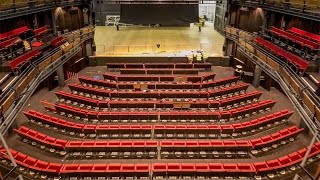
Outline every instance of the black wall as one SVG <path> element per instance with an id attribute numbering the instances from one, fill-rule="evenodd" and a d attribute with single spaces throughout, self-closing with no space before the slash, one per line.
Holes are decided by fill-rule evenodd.
<path id="1" fill-rule="evenodd" d="M 147 5 L 121 5 L 120 14 L 120 22 L 131 24 L 141 24 L 145 25 L 152 24 L 160 24 L 166 26 L 188 26 L 194 22 L 198 22 L 199 10 L 198 5 L 185 5 L 181 4 L 173 5 L 163 5 L 165 4 L 158 5 Z"/>

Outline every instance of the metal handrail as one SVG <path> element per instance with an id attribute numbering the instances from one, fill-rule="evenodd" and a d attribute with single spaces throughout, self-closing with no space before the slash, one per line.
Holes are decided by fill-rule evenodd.
<path id="1" fill-rule="evenodd" d="M 15 80 L 11 85 L 11 86 L 4 91 L 1 95 L 0 98 L 0 102 L 4 102 L 12 92 L 15 92 L 21 79 L 25 78 L 26 77 L 30 74 L 31 71 L 36 70 L 37 70 L 37 65 L 38 65 L 45 60 L 50 57 L 57 52 L 60 51 L 60 47 L 58 47 L 53 50 L 45 56 L 42 57 L 38 59 L 29 65 Z M 84 35 L 77 36 L 79 37 L 77 38 L 82 37 L 81 42 L 82 43 L 84 42 L 82 41 L 89 39 L 87 36 L 87 34 L 84 34 Z M 5 114 L 2 118 L 1 116 L 0 119 L 5 119 L 5 121 L 7 121 L 6 116 L 7 112 L 2 112 Z M 55 62 L 53 62 L 47 67 L 52 67 Z M 20 101 L 18 100 L 22 98 L 21 97 L 17 97 L 16 101 Z M 89 33 L 91 39 L 93 33 Z M 2 123 L 0 126 L 1 128 L 2 124 L 6 124 L 8 123 L 3 123 L 1 120 Z M 68 54 L 68 52 L 62 56 L 63 57 L 67 54 Z M 76 39 L 76 37 L 72 38 L 75 39 Z M 38 76 L 39 76 L 39 74 L 35 75 Z M 12 123 L 11 121 L 10 125 Z M 29 84 L 27 87 L 28 88 Z M 69 35 L 68 33 L 67 35 Z M 38 73 L 40 73 L 39 71 Z M 18 96 L 20 96 L 19 94 Z"/>
<path id="2" fill-rule="evenodd" d="M 247 56 L 251 59 L 256 60 L 256 62 L 259 66 L 264 67 L 263 70 L 279 83 L 281 87 L 288 96 L 290 100 L 297 108 L 299 113 L 310 129 L 314 133 L 316 133 L 320 126 L 320 121 L 314 121 L 314 114 L 312 114 L 311 110 L 307 108 L 305 104 L 301 100 L 301 96 L 303 92 L 306 92 L 313 101 L 316 106 L 320 107 L 320 99 L 306 83 L 286 64 L 284 63 L 278 58 L 269 52 L 260 47 L 253 42 L 246 39 L 241 39 L 269 57 L 276 62 L 282 62 L 281 67 L 282 65 L 282 70 L 286 70 L 291 76 L 298 80 L 299 85 L 302 90 L 299 94 L 295 95 L 294 94 L 290 87 L 283 78 L 283 74 L 261 60 L 257 57 L 251 53 Z M 231 34 L 227 32 L 225 37 L 233 41 L 238 44 L 241 48 L 243 52 L 248 54 L 246 48 L 242 46 L 239 42 L 239 35 Z"/>

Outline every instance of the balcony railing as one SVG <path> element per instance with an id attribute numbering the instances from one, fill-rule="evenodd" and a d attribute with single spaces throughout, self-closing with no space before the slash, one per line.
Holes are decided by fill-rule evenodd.
<path id="1" fill-rule="evenodd" d="M 248 58 L 252 60 L 255 64 L 260 66 L 262 70 L 275 80 L 281 87 L 298 111 L 302 118 L 305 123 L 314 135 L 320 127 L 320 99 L 310 87 L 303 81 L 301 77 L 296 74 L 287 64 L 283 62 L 278 58 L 266 50 L 254 43 L 255 35 L 235 28 L 230 27 L 226 27 L 225 34 L 226 32 L 226 38 L 233 41 L 238 44 L 238 49 Z"/>
<path id="2" fill-rule="evenodd" d="M 8 89 L 1 94 L 0 101 L 0 108 L 2 116 L 1 118 L 0 130 L 2 134 L 6 132 L 8 128 L 12 123 L 20 110 L 35 90 L 39 84 L 55 71 L 62 65 L 71 58 L 82 49 L 82 43 L 88 39 L 93 38 L 94 28 L 91 26 L 74 31 L 64 35 L 68 41 L 68 45 L 63 45 L 53 50 L 45 56 L 40 58 L 29 65 L 14 81 Z"/>

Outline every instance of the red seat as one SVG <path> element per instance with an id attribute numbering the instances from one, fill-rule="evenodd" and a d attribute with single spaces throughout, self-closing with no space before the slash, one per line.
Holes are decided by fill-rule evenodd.
<path id="1" fill-rule="evenodd" d="M 57 37 L 52 40 L 51 41 L 52 48 L 53 46 L 54 48 L 59 46 L 66 42 L 65 38 L 63 36 L 59 36 Z"/>

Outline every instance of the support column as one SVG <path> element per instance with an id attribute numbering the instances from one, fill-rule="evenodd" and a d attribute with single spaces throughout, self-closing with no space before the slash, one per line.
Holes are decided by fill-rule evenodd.
<path id="1" fill-rule="evenodd" d="M 261 13 L 260 14 L 262 18 L 262 28 L 261 32 L 262 34 L 266 34 L 266 29 L 268 29 L 268 20 L 267 15 L 268 17 L 267 12 L 269 11 L 263 11 L 265 10 L 261 9 Z"/>
<path id="2" fill-rule="evenodd" d="M 308 134 L 310 130 L 309 128 L 303 119 L 301 119 L 299 124 L 299 128 L 303 128 L 304 129 L 304 133 Z"/>
<path id="3" fill-rule="evenodd" d="M 316 65 L 318 69 L 318 73 L 320 73 L 320 50 L 318 50 L 318 52 L 316 56 Z"/>
<path id="4" fill-rule="evenodd" d="M 262 70 L 257 64 L 255 67 L 254 77 L 253 84 L 254 87 L 258 87 L 260 83 L 261 74 Z"/>
<path id="5" fill-rule="evenodd" d="M 85 43 L 86 51 L 87 56 L 92 56 L 93 55 L 92 48 L 92 41 L 91 40 L 87 40 Z"/>
<path id="6" fill-rule="evenodd" d="M 60 87 L 64 87 L 65 83 L 64 73 L 63 68 L 63 66 L 62 66 L 58 68 L 56 72 L 57 72 L 58 82 Z"/>
<path id="7" fill-rule="evenodd" d="M 54 34 L 57 35 L 57 28 L 55 14 L 55 9 L 52 9 L 51 12 L 51 19 L 53 31 Z"/>
<path id="8" fill-rule="evenodd" d="M 15 120 L 14 120 L 10 127 L 8 129 L 7 133 L 10 134 L 13 132 L 13 129 L 17 129 L 18 127 L 17 121 Z"/>

